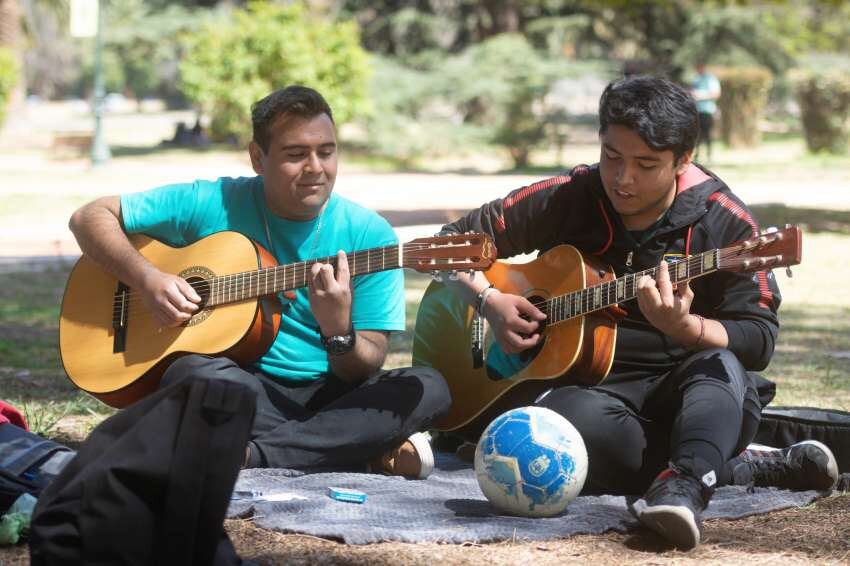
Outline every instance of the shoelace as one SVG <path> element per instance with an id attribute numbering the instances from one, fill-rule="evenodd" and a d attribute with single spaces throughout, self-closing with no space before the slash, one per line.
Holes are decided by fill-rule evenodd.
<path id="1" fill-rule="evenodd" d="M 770 485 L 775 485 L 780 487 L 789 480 L 789 472 L 792 473 L 796 470 L 786 461 L 785 455 L 780 452 L 774 453 L 757 452 L 754 457 L 746 460 L 752 471 L 753 482 L 764 482 Z"/>
<path id="2" fill-rule="evenodd" d="M 671 477 L 665 481 L 658 484 L 646 495 L 651 499 L 658 493 L 664 493 L 676 496 L 681 496 L 701 505 L 703 500 L 702 494 L 702 490 L 697 480 L 689 480 L 680 474 Z"/>

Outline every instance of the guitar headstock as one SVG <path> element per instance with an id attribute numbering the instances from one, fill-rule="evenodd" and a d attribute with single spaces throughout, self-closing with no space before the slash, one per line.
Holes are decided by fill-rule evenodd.
<path id="1" fill-rule="evenodd" d="M 439 279 L 439 273 L 448 272 L 455 275 L 458 271 L 483 271 L 488 269 L 497 258 L 497 251 L 490 237 L 484 234 L 471 232 L 463 234 L 440 235 L 415 239 L 404 245 L 404 266 L 421 272 L 430 273 Z"/>
<path id="2" fill-rule="evenodd" d="M 802 237 L 801 228 L 794 226 L 787 226 L 781 230 L 767 230 L 753 237 L 726 248 L 718 250 L 719 254 L 718 268 L 722 270 L 742 272 L 758 271 L 778 267 L 789 267 L 800 263 L 802 254 Z"/>

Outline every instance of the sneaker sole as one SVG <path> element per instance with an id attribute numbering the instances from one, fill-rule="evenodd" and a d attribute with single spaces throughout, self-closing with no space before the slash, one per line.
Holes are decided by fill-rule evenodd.
<path id="1" fill-rule="evenodd" d="M 425 479 L 432 473 L 434 466 L 434 456 L 428 436 L 422 432 L 417 432 L 406 439 L 412 443 L 420 459 L 420 471 L 416 479 Z"/>
<path id="2" fill-rule="evenodd" d="M 700 531 L 693 513 L 687 507 L 666 505 L 647 506 L 645 500 L 641 499 L 634 504 L 634 511 L 639 521 L 645 526 L 659 534 L 679 548 L 685 550 L 694 549 L 700 542 Z"/>
<path id="3" fill-rule="evenodd" d="M 827 474 L 831 480 L 830 486 L 818 489 L 825 490 L 832 489 L 839 477 L 838 465 L 833 453 L 825 444 L 815 440 L 808 440 L 797 443 L 799 445 L 807 444 L 815 446 L 821 450 L 826 454 L 828 459 L 827 464 Z"/>

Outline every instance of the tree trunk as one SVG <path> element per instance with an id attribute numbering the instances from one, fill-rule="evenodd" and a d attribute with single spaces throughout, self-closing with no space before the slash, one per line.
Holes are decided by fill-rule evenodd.
<path id="1" fill-rule="evenodd" d="M 9 107 L 14 108 L 22 103 L 24 95 L 23 51 L 20 39 L 22 35 L 21 30 L 21 12 L 18 0 L 0 0 L 0 47 L 4 47 L 10 49 L 18 62 L 20 71 L 20 79 L 17 86 L 13 89 L 9 102 Z"/>
<path id="2" fill-rule="evenodd" d="M 19 43 L 20 31 L 20 10 L 17 0 L 0 0 L 0 46 L 16 49 Z"/>

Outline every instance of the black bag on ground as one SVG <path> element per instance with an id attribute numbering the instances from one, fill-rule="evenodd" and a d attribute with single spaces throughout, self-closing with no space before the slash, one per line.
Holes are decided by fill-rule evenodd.
<path id="1" fill-rule="evenodd" d="M 0 515 L 4 514 L 22 494 L 27 493 L 37 497 L 54 474 L 50 473 L 42 473 L 41 466 L 60 453 L 64 456 L 71 457 L 71 449 L 25 430 L 11 423 L 2 423 L 0 427 Z"/>
<path id="2" fill-rule="evenodd" d="M 256 403 L 255 393 L 240 384 L 220 380 L 188 379 L 159 391 L 108 418 L 93 431 L 61 474 L 42 493 L 33 514 L 29 541 L 32 565 L 75 564 L 241 564 L 223 528 L 223 521 L 243 458 Z"/>
<path id="3" fill-rule="evenodd" d="M 754 442 L 776 447 L 784 447 L 803 440 L 817 440 L 828 446 L 835 456 L 840 472 L 845 473 L 850 472 L 850 413 L 836 410 L 805 407 L 769 407 L 762 410 L 761 421 Z"/>

